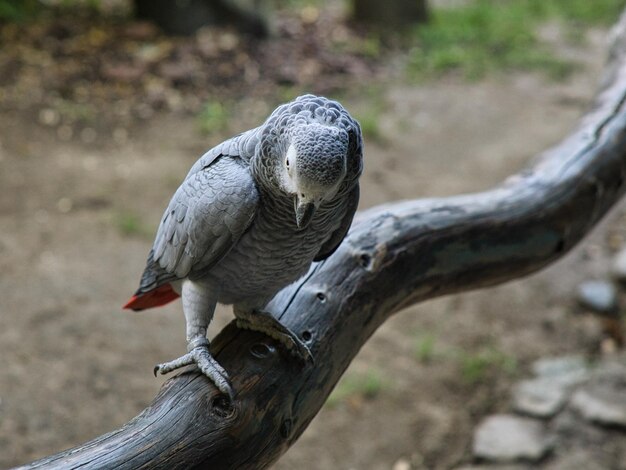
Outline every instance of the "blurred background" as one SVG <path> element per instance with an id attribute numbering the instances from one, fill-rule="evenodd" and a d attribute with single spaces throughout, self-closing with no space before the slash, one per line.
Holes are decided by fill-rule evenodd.
<path id="1" fill-rule="evenodd" d="M 70 447 L 122 425 L 148 405 L 165 379 L 152 377 L 153 366 L 185 351 L 183 315 L 179 303 L 139 314 L 120 309 L 136 288 L 163 209 L 196 158 L 219 141 L 260 124 L 276 105 L 308 91 L 340 100 L 362 125 L 366 142 L 361 209 L 392 200 L 457 194 L 487 189 L 530 163 L 532 157 L 569 134 L 594 95 L 607 54 L 610 25 L 616 22 L 626 0 L 390 0 L 151 1 L 147 0 L 0 0 L 0 455 L 2 469 Z M 622 293 L 611 276 L 619 276 L 620 253 L 626 237 L 622 204 L 586 241 L 563 260 L 538 275 L 492 289 L 430 301 L 394 316 L 367 343 L 308 430 L 276 465 L 275 469 L 387 469 L 466 468 L 486 458 L 476 450 L 474 430 L 491 413 L 510 413 L 513 393 L 542 358 L 581 358 L 586 365 L 619 358 Z M 563 411 L 560 421 L 538 421 L 560 445 L 541 454 L 529 468 L 626 468 L 626 443 L 617 423 L 606 429 L 569 422 Z M 211 335 L 233 318 L 229 308 L 219 309 Z M 577 441 L 565 440 L 578 429 L 588 430 Z M 573 448 L 586 454 L 566 464 Z"/>

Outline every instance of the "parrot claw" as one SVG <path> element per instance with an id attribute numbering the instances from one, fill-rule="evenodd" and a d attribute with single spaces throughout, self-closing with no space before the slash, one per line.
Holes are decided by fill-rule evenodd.
<path id="1" fill-rule="evenodd" d="M 235 311 L 237 327 L 248 330 L 261 332 L 276 340 L 286 348 L 291 354 L 302 362 L 314 365 L 314 358 L 308 346 L 293 332 L 282 324 L 268 312 L 258 311 L 247 312 Z"/>
<path id="2" fill-rule="evenodd" d="M 209 342 L 203 337 L 204 341 L 198 339 L 189 341 L 188 346 L 189 352 L 186 354 L 172 361 L 156 365 L 154 369 L 155 377 L 158 373 L 164 375 L 172 371 L 195 363 L 202 373 L 223 393 L 229 396 L 232 402 L 234 398 L 234 392 L 227 373 L 209 352 Z"/>

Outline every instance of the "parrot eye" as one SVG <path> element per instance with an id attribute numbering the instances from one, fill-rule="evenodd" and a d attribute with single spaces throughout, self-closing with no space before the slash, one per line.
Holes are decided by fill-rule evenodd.
<path id="1" fill-rule="evenodd" d="M 288 169 L 290 167 L 290 163 L 288 157 L 285 161 L 285 165 Z"/>

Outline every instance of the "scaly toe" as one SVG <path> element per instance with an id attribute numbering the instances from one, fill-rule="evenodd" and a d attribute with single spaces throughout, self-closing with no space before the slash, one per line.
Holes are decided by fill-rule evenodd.
<path id="1" fill-rule="evenodd" d="M 211 355 L 208 348 L 208 341 L 204 341 L 198 346 L 194 347 L 186 354 L 172 361 L 160 364 L 154 367 L 154 372 L 155 376 L 159 373 L 163 375 L 182 367 L 193 364 L 196 364 L 202 373 L 213 382 L 220 391 L 229 396 L 232 402 L 234 395 L 234 391 L 230 383 L 227 372 L 221 366 Z"/>
<path id="2" fill-rule="evenodd" d="M 168 362 L 159 364 L 154 367 L 154 371 L 155 377 L 159 373 L 163 375 L 180 368 L 194 363 L 194 357 L 188 353 L 178 358 Z"/>
<path id="3" fill-rule="evenodd" d="M 192 350 L 191 354 L 193 355 L 196 363 L 201 372 L 211 380 L 221 392 L 229 396 L 232 402 L 234 398 L 234 392 L 227 373 L 215 359 L 211 355 L 206 347 L 199 347 Z"/>

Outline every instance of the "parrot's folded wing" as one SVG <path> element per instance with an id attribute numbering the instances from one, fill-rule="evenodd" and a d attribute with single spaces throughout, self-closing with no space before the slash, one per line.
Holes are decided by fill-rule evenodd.
<path id="1" fill-rule="evenodd" d="M 248 165 L 241 159 L 223 156 L 214 160 L 211 165 L 189 176 L 177 190 L 164 214 L 157 233 L 153 248 L 153 261 L 164 270 L 180 279 L 185 277 L 191 272 L 206 269 L 218 262 L 232 247 L 250 225 L 256 213 L 259 200 L 258 191 L 250 173 Z"/>

